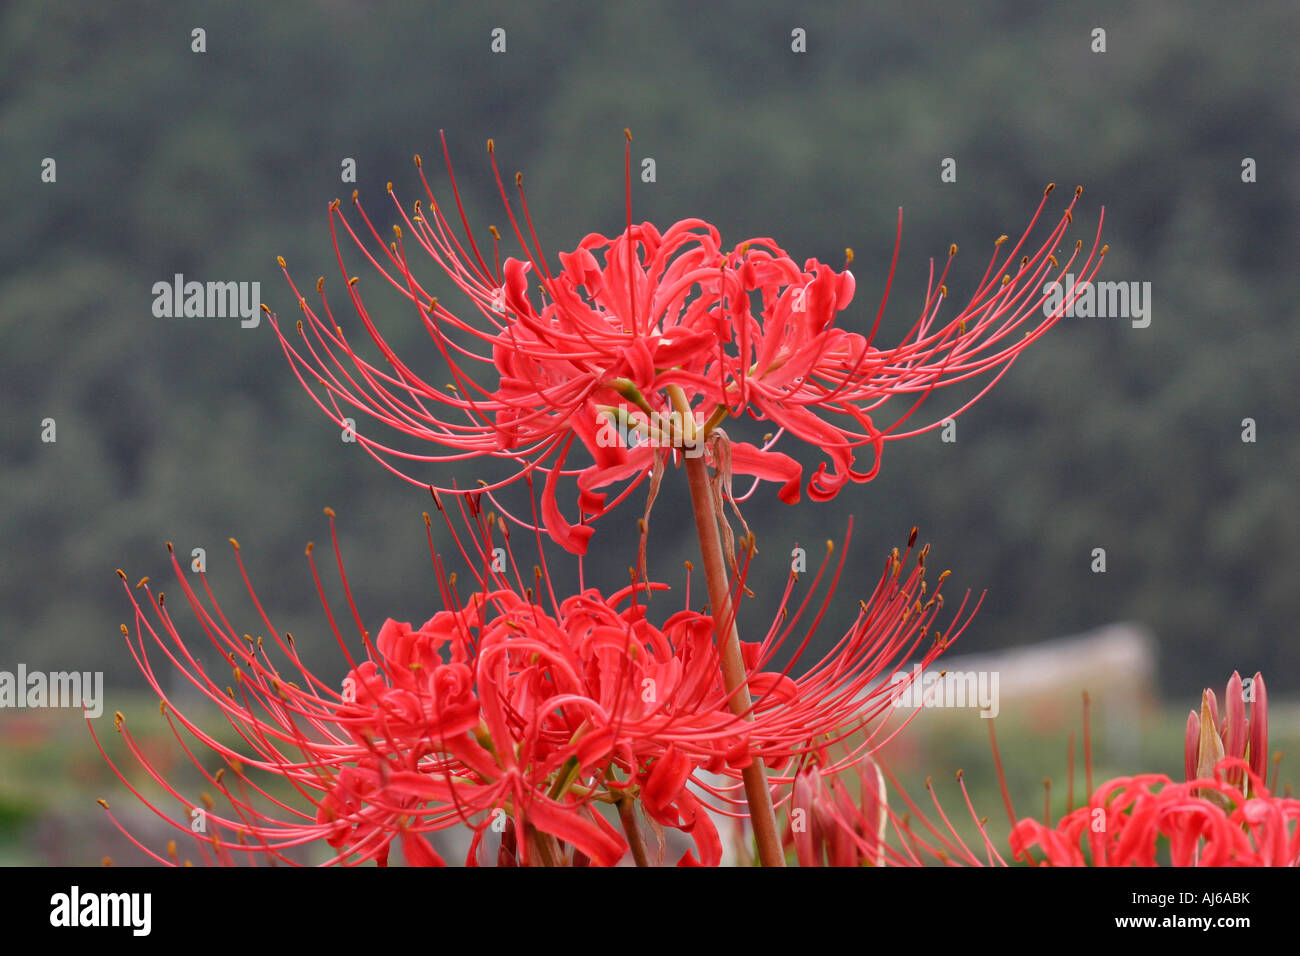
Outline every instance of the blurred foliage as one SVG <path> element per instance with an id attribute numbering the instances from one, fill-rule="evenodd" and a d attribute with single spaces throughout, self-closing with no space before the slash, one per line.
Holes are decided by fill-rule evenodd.
<path id="1" fill-rule="evenodd" d="M 333 505 L 363 620 L 428 618 L 436 599 L 419 515 L 430 503 L 339 437 L 293 380 L 268 324 L 153 318 L 151 285 L 172 277 L 261 282 L 262 300 L 286 317 L 297 308 L 273 261 L 283 253 L 302 283 L 333 268 L 325 204 L 353 188 L 338 179 L 343 157 L 357 159 L 361 194 L 380 209 L 387 180 L 415 195 L 411 153 L 436 154 L 445 127 L 467 203 L 481 230 L 500 216 L 482 142 L 492 135 L 504 166 L 526 168 L 533 215 L 552 253 L 622 224 L 622 127 L 633 128 L 635 157 L 655 157 L 658 182 L 634 185 L 636 215 L 664 225 L 685 215 L 707 217 L 729 238 L 770 234 L 795 257 L 839 262 L 853 246 L 860 296 L 844 322 L 866 329 L 884 285 L 898 205 L 905 209 L 902 255 L 882 339 L 904 334 L 924 293 L 929 260 L 959 242 L 954 298 L 978 278 L 993 238 L 1022 228 L 1047 181 L 1086 185 L 1075 234 L 1085 237 L 1106 205 L 1107 279 L 1153 283 L 1152 326 L 1111 319 L 1066 319 L 961 420 L 955 445 L 931 434 L 889 446 L 880 478 L 823 506 L 784 508 L 764 490 L 746 512 L 763 549 L 757 573 L 783 578 L 789 548 L 855 530 L 842 602 L 851 609 L 885 553 L 918 524 L 955 585 L 989 593 L 963 644 L 967 651 L 1019 644 L 1124 618 L 1148 624 L 1163 640 L 1162 685 L 1186 698 L 1232 671 L 1263 669 L 1275 691 L 1300 689 L 1294 622 L 1300 615 L 1300 440 L 1292 411 L 1300 323 L 1295 322 L 1299 95 L 1290 38 L 1300 33 L 1300 6 L 1162 1 L 1079 5 L 826 2 L 796 13 L 786 4 L 322 3 L 61 5 L 14 0 L 0 9 L 0 162 L 9 193 L 0 245 L 0 480 L 5 558 L 0 575 L 0 667 L 104 669 L 111 685 L 139 684 L 117 629 L 131 615 L 113 568 L 167 578 L 163 540 L 206 549 L 215 589 L 224 597 L 242 587 L 224 541 L 234 534 L 276 626 L 297 632 L 307 655 L 339 664 L 301 548 L 328 533 L 319 509 Z M 653 522 L 654 571 L 675 581 L 695 546 L 673 474 Z M 631 564 L 639 505 L 631 502 L 597 534 L 588 579 Z M 422 331 L 401 312 L 383 322 L 393 340 L 414 346 Z M 790 53 L 791 28 L 808 30 L 808 53 Z M 1107 28 L 1108 52 L 1089 52 L 1091 28 Z M 942 158 L 958 158 L 958 182 L 940 183 Z M 1092 548 L 1107 548 L 1107 574 L 1089 572 Z M 58 183 L 38 181 L 43 157 L 57 159 Z M 491 54 L 489 31 L 507 29 L 507 53 Z M 44 417 L 57 419 L 58 443 L 39 442 Z M 1244 156 L 1258 161 L 1259 183 L 1241 183 Z M 207 53 L 189 52 L 194 26 L 207 30 Z M 1240 441 L 1244 417 L 1258 421 L 1258 443 Z M 927 406 L 933 420 L 956 406 L 946 395 Z M 245 600 L 231 616 L 259 629 Z M 772 606 L 760 587 L 755 619 Z"/>

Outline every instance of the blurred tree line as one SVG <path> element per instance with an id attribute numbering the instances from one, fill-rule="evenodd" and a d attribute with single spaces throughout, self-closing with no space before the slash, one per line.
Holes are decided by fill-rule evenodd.
<path id="1" fill-rule="evenodd" d="M 622 226 L 622 128 L 634 130 L 634 159 L 655 158 L 656 182 L 634 184 L 634 214 L 663 226 L 688 215 L 711 219 L 729 240 L 771 235 L 797 260 L 815 256 L 838 266 L 853 246 L 859 298 L 842 322 L 865 332 L 884 286 L 898 205 L 904 207 L 903 246 L 882 342 L 906 332 L 924 295 L 930 258 L 962 245 L 948 288 L 963 305 L 998 235 L 1022 230 L 1048 181 L 1086 187 L 1072 235 L 1088 241 L 1105 204 L 1106 279 L 1152 283 L 1152 324 L 1142 330 L 1121 319 L 1068 319 L 1027 354 L 943 444 L 937 432 L 887 446 L 881 477 L 822 506 L 785 508 L 765 488 L 746 509 L 761 549 L 755 580 L 783 581 L 791 547 L 842 538 L 850 514 L 855 523 L 841 618 L 872 585 L 882 556 L 917 524 L 956 588 L 989 592 L 963 643 L 968 650 L 1020 644 L 1124 618 L 1148 624 L 1162 639 L 1165 687 L 1181 694 L 1260 667 L 1276 689 L 1299 688 L 1294 622 L 1300 614 L 1300 433 L 1291 411 L 1300 328 L 1294 319 L 1299 98 L 1293 61 L 1300 6 L 1155 0 L 1138 6 L 826 2 L 800 9 L 784 4 L 363 3 L 56 5 L 14 0 L 0 11 L 0 161 L 9 193 L 0 241 L 0 489 L 4 559 L 0 579 L 0 667 L 104 669 L 111 683 L 137 682 L 117 626 L 132 619 L 114 567 L 173 591 L 162 542 L 206 549 L 212 582 L 240 628 L 258 631 L 225 541 L 234 535 L 275 624 L 298 634 L 308 656 L 338 664 L 301 548 L 329 536 L 320 508 L 334 506 L 353 588 L 366 623 L 429 617 L 437 600 L 420 515 L 431 503 L 340 438 L 294 381 L 268 323 L 153 317 L 151 286 L 178 273 L 202 281 L 260 281 L 262 301 L 292 322 L 298 309 L 273 260 L 282 253 L 305 288 L 320 273 L 338 289 L 325 205 L 355 188 L 339 179 L 343 159 L 355 158 L 362 200 L 387 223 L 385 182 L 417 199 L 412 152 L 434 157 L 444 128 L 473 224 L 502 221 L 482 143 L 491 135 L 506 172 L 525 169 L 532 213 L 550 255 Z M 652 527 L 653 572 L 676 583 L 694 547 L 680 476 L 670 475 Z M 598 533 L 587 578 L 617 581 L 634 558 L 639 494 Z M 410 312 L 394 307 L 380 324 L 395 343 L 431 352 Z M 925 406 L 931 421 L 961 404 L 945 394 Z M 771 589 L 756 588 L 755 627 L 772 607 Z M 173 612 L 196 642 L 203 637 L 177 599 Z M 957 159 L 957 181 L 940 182 L 940 162 Z M 1091 572 L 1093 548 L 1106 548 L 1107 573 Z M 1242 182 L 1243 158 L 1257 161 L 1258 183 Z M 40 181 L 43 158 L 57 160 L 57 181 Z M 57 421 L 57 442 L 40 441 L 44 418 Z M 791 51 L 793 29 L 807 31 L 807 53 Z M 206 31 L 206 53 L 191 52 L 193 28 Z M 1257 422 L 1258 441 L 1242 442 L 1243 418 Z M 1092 52 L 1094 27 L 1106 29 L 1106 53 Z M 506 30 L 504 54 L 489 48 L 496 27 Z"/>

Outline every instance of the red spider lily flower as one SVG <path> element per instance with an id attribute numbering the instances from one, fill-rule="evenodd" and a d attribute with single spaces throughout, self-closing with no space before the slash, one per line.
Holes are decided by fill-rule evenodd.
<path id="1" fill-rule="evenodd" d="M 1040 865 L 1065 866 L 1157 866 L 1157 840 L 1167 838 L 1171 866 L 1300 866 L 1300 800 L 1273 796 L 1245 761 L 1227 756 L 1217 765 L 1213 776 L 1177 784 L 1162 775 L 1149 774 L 1115 779 L 1099 787 L 1088 804 L 1062 818 L 1054 829 L 1036 820 L 1021 820 L 1013 830 L 1010 840 L 1013 853 L 1019 859 L 1031 847 L 1037 847 L 1045 856 Z M 1249 776 L 1252 796 L 1229 782 L 1229 777 Z"/>
<path id="2" fill-rule="evenodd" d="M 606 597 L 593 588 L 557 602 L 542 565 L 535 569 L 536 589 L 525 587 L 508 544 L 507 526 L 469 501 L 469 537 L 452 532 L 462 556 L 476 571 L 475 590 L 463 601 L 428 538 L 444 608 L 420 626 L 388 620 L 373 640 L 348 602 L 366 656 L 355 661 L 326 602 L 324 609 L 349 668 L 340 686 L 308 671 L 291 636 L 278 633 L 263 611 L 235 544 L 234 555 L 269 640 L 234 630 L 203 576 L 201 598 L 172 554 L 178 585 L 209 641 L 231 667 L 234 678 L 223 689 L 182 638 L 165 600 L 142 581 L 149 609 L 127 588 L 136 612 L 134 635 L 123 625 L 128 645 L 185 754 L 233 808 L 227 814 L 207 806 L 204 831 L 194 835 L 204 856 L 222 862 L 259 857 L 290 863 L 291 849 L 324 840 L 334 851 L 327 863 L 385 862 L 396 839 L 409 863 L 441 863 L 428 834 L 461 825 L 473 831 L 467 863 L 483 861 L 487 831 L 501 833 L 500 861 L 525 865 L 576 862 L 613 866 L 628 852 L 628 842 L 602 812 L 632 800 L 658 824 L 691 834 L 697 846 L 681 863 L 716 865 L 722 846 L 708 809 L 743 816 L 731 785 L 754 758 L 779 768 L 811 757 L 861 731 L 887 708 L 899 685 L 911 679 L 899 665 L 920 647 L 944 602 L 938 589 L 926 599 L 923 548 L 906 575 L 911 551 L 891 555 L 875 592 L 831 654 L 797 677 L 791 676 L 825 612 L 829 592 L 788 665 L 778 670 L 773 661 L 810 605 L 811 593 L 794 609 L 787 589 L 780 614 L 764 640 L 745 646 L 752 710 L 735 715 L 721 677 L 712 617 L 684 608 L 657 625 L 649 619 L 645 597 L 668 586 L 636 581 Z M 184 812 L 175 816 L 142 794 L 105 754 L 123 782 L 167 823 L 189 834 L 195 802 L 153 766 L 119 715 L 115 723 L 131 754 Z M 235 739 L 202 728 L 168 692 L 154 663 L 159 654 L 229 723 Z M 871 735 L 828 767 L 836 773 L 880 745 Z M 226 765 L 218 774 L 206 769 L 186 737 L 196 740 Z M 923 653 L 928 663 L 966 626 L 959 622 Z M 350 595 L 330 512 L 331 531 L 345 592 Z M 319 590 L 320 580 L 310 546 L 307 554 Z M 289 666 L 274 663 L 275 648 Z"/>
<path id="3" fill-rule="evenodd" d="M 1065 263 L 1056 260 L 1081 188 L 1042 241 L 1031 241 L 1051 186 L 1018 241 L 997 240 L 988 267 L 965 307 L 944 321 L 938 316 L 949 296 L 945 283 L 957 246 L 936 278 L 932 264 L 924 307 L 899 345 L 881 349 L 875 343 L 897 263 L 901 215 L 884 295 L 867 335 L 836 326 L 855 294 L 855 277 L 811 258 L 800 265 L 770 238 L 753 238 L 725 247 L 716 228 L 702 219 L 683 219 L 664 230 L 631 221 L 630 148 L 625 158 L 627 226 L 620 236 L 588 235 L 553 268 L 539 246 L 518 174 L 519 213 L 509 199 L 489 140 L 490 159 L 508 222 L 522 252 L 501 262 L 500 233 L 494 226 L 490 267 L 464 215 L 444 138 L 443 147 L 463 243 L 429 185 L 421 159 L 415 158 L 427 199 L 406 210 L 389 185 L 399 223 L 386 243 L 354 192 L 355 226 L 335 200 L 330 207 L 331 233 L 351 308 L 384 360 L 376 365 L 356 352 L 318 280 L 319 307 L 312 307 L 284 268 L 303 313 L 296 339 L 269 316 L 295 374 L 327 416 L 351 431 L 358 411 L 400 435 L 440 445 L 441 453 L 412 453 L 357 432 L 357 442 L 392 472 L 417 485 L 431 483 L 406 471 L 417 464 L 491 457 L 506 461 L 506 474 L 481 483 L 488 493 L 533 472 L 545 476 L 542 517 L 551 536 L 571 552 L 584 553 L 592 530 L 585 522 L 606 512 L 653 472 L 657 456 L 705 453 L 705 445 L 726 418 L 752 418 L 775 426 L 761 445 L 731 440 L 727 456 L 706 452 L 728 472 L 779 483 L 781 500 L 795 502 L 804 486 L 802 465 L 774 447 L 787 434 L 827 455 L 805 486 L 811 498 L 830 499 L 848 482 L 867 482 L 877 474 L 884 443 L 927 431 L 967 409 L 1067 312 L 1070 301 L 1048 310 L 1045 283 L 1077 271 L 1081 279 L 1065 296 L 1069 300 L 1096 274 L 1107 249 L 1098 247 L 1101 226 L 1086 258 L 1079 240 Z M 378 328 L 339 248 L 339 225 L 386 283 L 412 304 L 439 357 L 437 382 L 402 359 Z M 909 420 L 934 389 L 992 375 L 980 393 L 949 415 L 915 426 Z M 469 303 L 460 315 L 438 300 L 407 258 L 413 243 Z M 577 521 L 564 517 L 557 497 L 560 477 L 577 479 Z"/>
<path id="4" fill-rule="evenodd" d="M 1224 712 L 1220 721 L 1217 698 L 1209 687 L 1203 691 L 1200 715 L 1195 710 L 1189 713 L 1185 742 L 1185 771 L 1187 780 L 1211 776 L 1215 768 L 1224 757 L 1246 760 L 1255 778 L 1266 779 L 1268 762 L 1267 732 L 1268 724 L 1268 709 L 1266 688 L 1261 674 L 1256 673 L 1247 688 L 1235 670 L 1226 687 L 1224 699 Z M 1249 782 L 1240 770 L 1233 770 L 1227 780 L 1235 787 L 1249 787 Z M 1251 705 L 1248 717 L 1246 705 L 1248 697 Z"/>
<path id="5" fill-rule="evenodd" d="M 179 634 L 161 593 L 155 598 L 143 580 L 154 620 L 128 588 L 136 613 L 135 637 L 123 626 L 131 652 L 154 692 L 176 738 L 205 779 L 229 801 L 233 812 L 225 815 L 209 804 L 203 828 L 194 836 L 205 856 L 223 862 L 258 856 L 285 863 L 292 848 L 322 840 L 335 850 L 330 864 L 386 863 L 393 841 L 400 838 L 407 863 L 442 865 L 426 834 L 464 824 L 474 832 L 467 863 L 476 863 L 486 829 L 503 833 L 502 855 L 517 840 L 516 863 L 555 863 L 566 857 L 612 866 L 627 852 L 626 841 L 597 810 L 615 761 L 606 758 L 590 786 L 580 772 L 616 747 L 602 732 L 609 716 L 639 688 L 612 679 L 617 660 L 641 634 L 630 624 L 587 613 L 592 605 L 609 608 L 594 592 L 571 599 L 559 620 L 543 613 L 523 586 L 509 587 L 501 574 L 484 572 L 468 602 L 461 603 L 437 556 L 433 557 L 446 607 L 418 628 L 389 619 L 372 641 L 353 608 L 340 555 L 339 570 L 366 657 L 355 661 L 326 602 L 326 614 L 350 668 L 339 690 L 304 667 L 292 636 L 279 634 L 264 613 L 246 573 L 245 584 L 271 640 L 242 636 L 232 628 L 203 576 L 207 608 L 172 555 L 173 569 L 186 600 L 212 644 L 233 668 L 233 681 L 223 692 Z M 207 703 L 220 709 L 238 738 L 234 744 L 200 727 L 166 691 L 153 664 L 159 651 Z M 122 781 L 168 824 L 188 831 L 188 813 L 198 806 L 155 770 L 118 715 L 115 724 L 133 757 L 186 812 L 176 818 L 144 796 L 120 771 Z M 206 770 L 180 731 L 185 731 L 227 764 L 217 775 Z M 266 776 L 288 785 L 309 807 L 302 810 L 265 783 Z M 597 694 L 580 693 L 587 676 L 596 680 Z M 290 667 L 277 666 L 270 653 L 275 646 Z M 643 638 L 668 643 L 658 631 Z M 312 574 L 321 586 L 309 545 Z"/>

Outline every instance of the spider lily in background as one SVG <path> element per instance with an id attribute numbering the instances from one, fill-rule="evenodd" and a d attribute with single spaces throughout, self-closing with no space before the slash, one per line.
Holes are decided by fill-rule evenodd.
<path id="1" fill-rule="evenodd" d="M 989 837 L 967 791 L 963 773 L 957 774 L 966 810 L 983 845 L 983 854 L 969 846 L 942 808 L 929 778 L 926 787 L 937 819 L 934 823 L 911 798 L 878 755 L 873 761 L 857 761 L 852 768 L 829 775 L 810 763 L 797 775 L 791 794 L 786 844 L 793 847 L 801 866 L 918 866 L 936 862 L 944 865 L 1008 865 L 1009 860 L 1038 866 L 1300 866 L 1300 800 L 1276 795 L 1266 786 L 1266 696 L 1262 678 L 1256 673 L 1248 695 L 1238 673 L 1230 679 L 1225 702 L 1254 696 L 1251 727 L 1259 736 L 1250 736 L 1248 762 L 1239 753 L 1220 756 L 1184 784 L 1155 773 L 1113 779 L 1098 786 L 1084 805 L 1067 813 L 1053 827 L 1045 807 L 1043 820 L 1016 816 L 1009 794 L 991 721 L 990 744 L 1011 830 L 1005 857 Z M 1214 694 L 1206 690 L 1204 711 L 1195 737 L 1189 728 L 1188 747 L 1200 747 L 1200 727 L 1218 727 Z M 1092 788 L 1089 712 L 1085 697 L 1084 732 L 1088 787 Z M 1223 724 L 1243 728 L 1244 716 L 1233 707 Z M 885 776 L 895 795 L 891 803 Z"/>
<path id="2" fill-rule="evenodd" d="M 899 344 L 883 349 L 875 343 L 897 264 L 902 218 L 882 298 L 867 335 L 836 325 L 855 295 L 855 276 L 810 258 L 800 265 L 770 238 L 753 238 L 725 247 L 716 228 L 702 219 L 685 219 L 664 229 L 631 220 L 630 135 L 625 161 L 627 227 L 619 236 L 588 235 L 554 267 L 538 242 L 517 173 L 518 211 L 507 194 L 490 140 L 489 153 L 505 215 L 521 253 L 501 260 L 501 232 L 491 226 L 492 250 L 487 256 L 469 228 L 443 137 L 454 215 L 436 200 L 418 155 L 415 160 L 427 199 L 405 208 L 389 184 L 398 220 L 387 242 L 354 193 L 357 223 L 345 216 L 337 199 L 330 206 L 330 227 L 350 309 L 383 359 L 376 365 L 356 352 L 319 279 L 314 307 L 284 270 L 303 311 L 296 338 L 269 316 L 294 372 L 327 416 L 347 428 L 358 411 L 400 435 L 429 441 L 442 450 L 416 454 L 359 432 L 356 440 L 389 470 L 415 484 L 464 493 L 411 471 L 416 465 L 490 456 L 507 461 L 507 476 L 481 482 L 488 494 L 527 474 L 544 475 L 542 518 L 550 536 L 571 552 L 584 553 L 593 530 L 585 522 L 606 512 L 655 471 L 656 457 L 707 454 L 714 466 L 755 480 L 779 482 L 781 500 L 830 499 L 848 482 L 867 482 L 877 474 L 884 443 L 928 431 L 972 405 L 1070 306 L 1044 310 L 1044 283 L 1076 271 L 1081 289 L 1097 273 L 1106 252 L 1097 235 L 1086 258 L 1079 240 L 1065 263 L 1056 259 L 1081 187 L 1043 239 L 1030 241 L 1053 187 L 1049 187 L 1020 239 L 999 238 L 986 271 L 963 309 L 941 320 L 955 244 L 937 277 L 932 266 L 923 308 Z M 393 350 L 373 318 L 339 247 L 339 227 L 386 283 L 409 300 L 441 359 L 442 371 L 419 370 Z M 940 419 L 914 424 L 913 415 L 932 391 L 992 374 L 977 396 Z M 742 416 L 772 424 L 761 445 L 729 440 L 725 451 L 716 447 L 724 421 Z M 452 312 L 408 256 L 427 257 L 468 306 Z M 801 463 L 775 447 L 787 435 L 827 456 L 805 485 Z M 577 480 L 577 520 L 564 517 L 556 497 L 561 477 Z M 459 219 L 463 241 L 448 217 Z"/>
<path id="3" fill-rule="evenodd" d="M 969 815 L 984 845 L 982 854 L 967 844 L 946 815 L 926 780 L 938 820 L 933 823 L 893 780 L 908 809 L 904 814 L 891 809 L 885 791 L 865 764 L 858 765 L 858 801 L 839 779 L 828 780 L 812 770 L 794 785 L 793 805 L 811 807 L 806 832 L 793 832 L 791 839 L 801 866 L 918 866 L 936 863 L 949 866 L 1007 866 L 1011 860 L 1038 866 L 1158 866 L 1162 840 L 1168 843 L 1167 866 L 1300 866 L 1300 800 L 1272 795 L 1242 761 L 1225 757 L 1210 777 L 1179 784 L 1158 773 L 1116 778 L 1101 784 L 1086 804 L 1064 816 L 1055 826 L 1033 818 L 1014 818 L 1006 855 L 998 852 L 970 801 L 962 774 L 958 775 Z M 1243 774 L 1251 779 L 1253 796 L 1227 782 L 1228 775 Z"/>
<path id="4" fill-rule="evenodd" d="M 1247 761 L 1252 774 L 1249 780 L 1239 768 L 1227 776 L 1228 784 L 1248 792 L 1251 780 L 1266 780 L 1268 765 L 1268 709 L 1266 688 L 1262 676 L 1257 672 L 1247 686 L 1235 670 L 1226 686 L 1222 719 L 1220 719 L 1215 693 L 1207 687 L 1203 692 L 1200 714 L 1191 710 L 1187 723 L 1184 754 L 1187 781 L 1212 776 L 1214 769 L 1224 757 Z M 1251 704 L 1248 718 L 1246 705 L 1248 697 Z"/>
<path id="5" fill-rule="evenodd" d="M 186 756 L 230 808 L 187 796 L 153 764 L 118 713 L 114 726 L 153 783 L 180 806 L 174 814 L 146 795 L 100 750 L 126 786 L 168 824 L 193 837 L 204 860 L 299 863 L 295 848 L 324 843 L 330 864 L 386 863 L 396 840 L 409 864 L 442 865 L 431 833 L 461 827 L 469 831 L 468 865 L 614 865 L 627 855 L 643 866 L 663 856 L 647 846 L 643 826 L 681 830 L 696 843 L 679 863 L 715 865 L 722 846 L 710 811 L 743 819 L 745 800 L 736 796 L 746 766 L 759 759 L 775 770 L 773 787 L 786 787 L 798 766 L 814 759 L 832 773 L 849 770 L 886 742 L 876 723 L 911 676 L 901 665 L 917 651 L 929 664 L 965 626 L 963 601 L 946 636 L 930 631 L 944 603 L 938 586 L 927 598 L 924 549 L 894 552 L 856 620 L 825 658 L 804 669 L 801 664 L 843 568 L 824 559 L 805 597 L 796 600 L 792 572 L 777 617 L 762 640 L 743 646 L 752 703 L 749 713 L 736 714 L 720 674 L 712 616 L 686 607 L 656 624 L 648 617 L 645 596 L 668 586 L 638 579 L 609 596 L 592 589 L 557 600 L 542 559 L 527 587 L 509 548 L 508 527 L 471 497 L 459 509 L 468 534 L 447 527 L 474 580 L 465 599 L 428 538 L 442 608 L 420 626 L 387 620 L 373 640 L 348 601 L 365 656 L 355 659 L 327 602 L 325 612 L 348 668 L 341 686 L 306 669 L 293 636 L 279 633 L 264 613 L 235 544 L 235 557 L 265 633 L 255 639 L 231 625 L 204 577 L 197 591 L 171 556 L 183 602 L 232 671 L 228 684 L 209 675 L 171 617 L 175 605 L 141 581 L 147 602 L 126 588 L 136 612 L 134 631 L 123 625 L 127 643 Z M 200 725 L 165 690 L 159 655 L 230 725 L 222 731 Z M 782 667 L 776 661 L 791 634 L 808 618 L 807 631 Z M 350 595 L 331 513 L 327 511 L 344 591 Z M 215 772 L 205 765 L 205 749 L 225 765 Z M 829 581 L 820 606 L 813 601 L 824 576 Z M 319 590 L 322 584 L 309 545 L 308 559 Z M 203 810 L 204 827 L 194 832 L 196 810 Z M 142 846 L 158 862 L 178 862 Z"/>
<path id="6" fill-rule="evenodd" d="M 1102 785 L 1087 804 L 1063 818 L 1054 829 L 1034 819 L 1019 822 L 1010 837 L 1012 852 L 1019 858 L 1035 846 L 1046 856 L 1040 865 L 1063 866 L 1156 866 L 1158 838 L 1168 839 L 1170 866 L 1300 866 L 1300 800 L 1272 795 L 1245 761 L 1225 756 L 1209 776 L 1178 784 L 1163 775 L 1150 774 L 1116 779 Z M 1227 781 L 1244 777 L 1250 780 L 1249 792 Z"/>

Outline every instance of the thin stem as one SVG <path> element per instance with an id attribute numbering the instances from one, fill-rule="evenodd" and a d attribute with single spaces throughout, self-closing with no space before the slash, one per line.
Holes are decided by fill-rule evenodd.
<path id="1" fill-rule="evenodd" d="M 1074 807 L 1075 753 L 1075 737 L 1073 731 L 1068 734 L 1068 793 L 1067 814 L 1073 811 Z"/>
<path id="2" fill-rule="evenodd" d="M 1085 775 L 1086 799 L 1090 800 L 1094 792 L 1093 787 L 1092 758 L 1090 708 L 1091 703 L 1089 694 L 1085 691 L 1082 696 L 1083 706 L 1083 746 L 1085 761 Z"/>
<path id="3" fill-rule="evenodd" d="M 696 436 L 694 414 L 678 386 L 669 388 L 675 406 L 682 414 L 686 441 L 684 458 L 708 591 L 719 647 L 724 684 L 730 696 L 730 708 L 734 714 L 752 722 L 752 706 L 735 618 L 731 607 L 730 592 L 714 500 L 709 485 L 708 470 L 700 447 L 692 444 Z M 785 862 L 764 764 L 756 758 L 741 772 L 761 866 L 784 867 Z"/>

